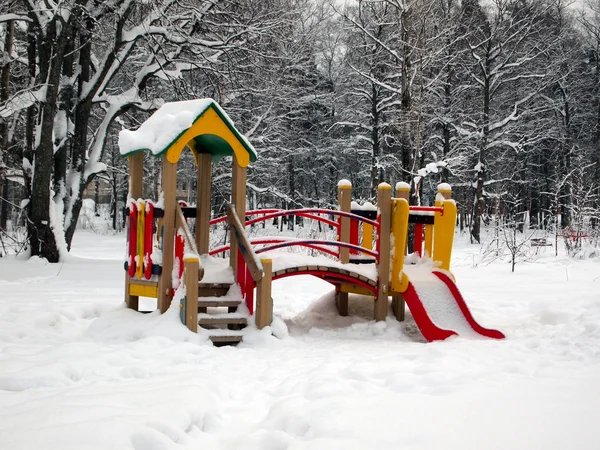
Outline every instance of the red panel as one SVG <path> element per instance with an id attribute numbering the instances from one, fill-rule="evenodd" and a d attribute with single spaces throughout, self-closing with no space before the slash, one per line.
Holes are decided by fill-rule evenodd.
<path id="1" fill-rule="evenodd" d="M 415 224 L 414 231 L 413 252 L 417 252 L 419 256 L 422 256 L 423 234 L 423 224 Z"/>
<path id="2" fill-rule="evenodd" d="M 135 258 L 137 251 L 137 204 L 133 201 L 130 206 L 129 223 L 129 256 L 128 275 L 132 278 L 135 274 L 136 270 L 136 265 Z"/>
<path id="3" fill-rule="evenodd" d="M 146 279 L 150 279 L 152 275 L 152 259 L 151 259 L 153 243 L 154 225 L 154 206 L 151 202 L 147 202 L 146 206 L 145 219 L 145 232 L 144 251 L 145 255 L 144 260 L 146 263 L 144 267 L 144 276 Z"/>
<path id="4" fill-rule="evenodd" d="M 177 233 L 175 241 L 175 258 L 179 261 L 178 274 L 178 278 L 181 279 L 183 275 L 184 267 L 184 260 L 183 262 L 184 250 L 185 244 L 184 237 Z"/>
<path id="5" fill-rule="evenodd" d="M 246 265 L 245 281 L 244 298 L 245 296 L 246 305 L 251 315 L 254 314 L 254 281 Z"/>
<path id="6" fill-rule="evenodd" d="M 358 245 L 359 241 L 359 222 L 356 220 L 351 220 L 350 223 L 350 243 L 354 245 Z M 360 252 L 356 250 L 352 249 L 351 249 L 349 254 L 356 255 L 360 254 Z"/>

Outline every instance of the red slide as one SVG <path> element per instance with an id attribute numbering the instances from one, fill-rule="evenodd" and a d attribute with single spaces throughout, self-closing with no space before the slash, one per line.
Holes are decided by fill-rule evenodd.
<path id="1" fill-rule="evenodd" d="M 446 272 L 435 270 L 427 274 L 419 273 L 419 276 L 414 277 L 408 272 L 410 282 L 407 290 L 403 295 L 404 299 L 414 318 L 416 323 L 424 337 L 429 341 L 443 340 L 454 335 L 474 336 L 479 335 L 490 338 L 497 339 L 505 338 L 504 334 L 496 330 L 484 328 L 476 322 L 452 278 Z"/>

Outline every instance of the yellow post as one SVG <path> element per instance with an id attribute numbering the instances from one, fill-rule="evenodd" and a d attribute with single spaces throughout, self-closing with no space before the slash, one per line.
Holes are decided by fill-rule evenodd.
<path id="1" fill-rule="evenodd" d="M 433 238 L 433 225 L 429 224 L 427 224 L 423 227 L 425 228 L 424 251 L 425 257 L 427 257 L 431 258 L 433 253 L 432 254 Z"/>
<path id="2" fill-rule="evenodd" d="M 379 248 L 379 262 L 377 266 L 377 270 L 379 279 L 378 286 L 378 293 L 375 300 L 374 313 L 374 319 L 377 321 L 385 320 L 388 310 L 389 283 L 390 261 L 390 245 L 391 223 L 391 186 L 385 182 L 378 185 L 378 205 L 380 213 Z"/>
<path id="3" fill-rule="evenodd" d="M 393 254 L 396 258 L 396 266 L 392 268 L 392 288 L 394 295 L 392 297 L 392 310 L 398 321 L 404 321 L 405 317 L 405 300 L 398 292 L 404 292 L 408 286 L 408 278 L 402 272 L 402 279 L 399 272 L 403 270 L 403 263 L 406 250 L 408 231 L 408 226 L 409 206 L 406 206 L 406 218 L 407 223 L 402 226 L 404 219 L 403 217 L 404 213 L 398 210 L 405 208 L 405 206 L 396 204 L 396 213 L 392 212 L 392 231 L 394 238 Z M 409 205 L 410 193 L 410 185 L 405 182 L 398 182 L 395 187 L 396 197 L 403 200 Z M 402 261 L 397 261 L 401 254 Z M 394 259 L 391 263 L 394 264 Z M 398 240 L 396 236 L 399 236 Z"/>
<path id="4" fill-rule="evenodd" d="M 408 278 L 402 273 L 404 262 L 406 244 L 407 244 L 409 209 L 409 205 L 407 200 L 403 198 L 397 198 L 392 200 L 392 227 L 391 225 L 393 239 L 391 276 L 390 289 L 393 293 L 401 293 L 405 292 L 408 285 Z"/>
<path id="5" fill-rule="evenodd" d="M 373 249 L 373 227 L 374 226 L 369 223 L 363 222 L 362 227 L 362 247 L 366 249 L 371 250 Z"/>
<path id="6" fill-rule="evenodd" d="M 435 204 L 436 207 L 443 207 L 443 212 L 436 212 L 434 222 L 433 258 L 434 262 L 439 262 L 441 268 L 445 270 L 449 270 L 457 212 L 455 201 L 450 200 L 451 194 L 451 187 L 447 183 L 443 183 L 438 186 L 438 192 Z"/>
<path id="7" fill-rule="evenodd" d="M 350 212 L 351 208 L 352 184 L 347 180 L 340 180 L 338 183 L 338 198 L 339 210 L 345 212 Z M 348 316 L 348 293 L 339 290 L 336 294 L 336 304 L 338 311 L 341 316 Z M 350 239 L 350 219 L 346 217 L 341 217 L 340 222 L 339 242 L 349 243 Z M 349 262 L 349 249 L 347 248 L 340 247 L 339 252 L 339 259 L 341 263 L 345 264 Z"/>

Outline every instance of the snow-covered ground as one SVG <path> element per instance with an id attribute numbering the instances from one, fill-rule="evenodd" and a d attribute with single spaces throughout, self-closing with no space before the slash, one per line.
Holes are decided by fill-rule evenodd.
<path id="1" fill-rule="evenodd" d="M 508 336 L 502 341 L 456 337 L 443 342 L 425 344 L 409 314 L 404 325 L 392 319 L 376 325 L 371 320 L 371 302 L 361 297 L 352 297 L 350 308 L 355 317 L 337 317 L 328 284 L 307 276 L 285 278 L 274 283 L 275 312 L 287 322 L 289 337 L 278 339 L 258 333 L 239 347 L 214 348 L 178 325 L 175 315 L 140 315 L 122 308 L 124 236 L 101 236 L 81 231 L 76 234 L 71 260 L 53 266 L 38 260 L 0 259 L 0 449 L 133 449 L 138 450 L 189 449 L 277 450 L 282 449 L 598 449 L 600 436 L 600 259 L 578 260 L 553 256 L 553 249 L 544 248 L 534 262 L 518 264 L 514 274 L 507 263 L 477 264 L 479 247 L 458 243 L 452 265 L 458 284 L 476 319 L 484 326 L 499 329 Z"/>

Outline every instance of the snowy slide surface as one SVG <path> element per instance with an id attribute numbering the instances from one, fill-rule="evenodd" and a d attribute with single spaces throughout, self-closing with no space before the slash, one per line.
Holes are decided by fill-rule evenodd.
<path id="1" fill-rule="evenodd" d="M 403 295 L 416 323 L 423 335 L 428 341 L 443 340 L 453 335 L 470 336 L 474 337 L 479 335 L 500 340 L 505 337 L 501 332 L 483 327 L 476 322 L 452 278 L 445 272 L 436 270 L 430 271 L 419 270 L 415 271 L 408 270 L 407 274 L 410 281 L 408 289 Z"/>

